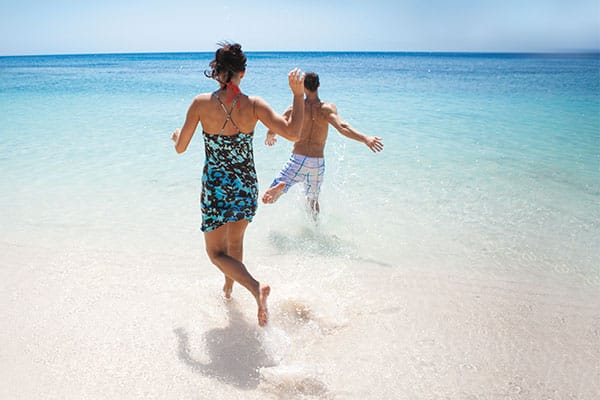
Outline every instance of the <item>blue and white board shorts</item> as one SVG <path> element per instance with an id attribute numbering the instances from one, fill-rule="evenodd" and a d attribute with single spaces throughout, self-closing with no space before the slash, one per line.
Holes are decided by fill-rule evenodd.
<path id="1" fill-rule="evenodd" d="M 285 193 L 295 184 L 300 182 L 304 183 L 305 194 L 308 199 L 317 199 L 319 195 L 324 176 L 325 165 L 324 158 L 309 157 L 292 153 L 290 159 L 288 160 L 279 174 L 274 180 L 270 187 L 274 186 L 280 182 L 284 182 L 286 185 L 283 191 Z"/>

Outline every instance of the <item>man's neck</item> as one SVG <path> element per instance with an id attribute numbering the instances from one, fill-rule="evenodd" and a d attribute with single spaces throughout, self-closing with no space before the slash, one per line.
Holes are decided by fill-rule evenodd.
<path id="1" fill-rule="evenodd" d="M 317 92 L 311 93 L 313 92 L 308 92 L 310 93 L 306 93 L 306 95 L 305 100 L 310 103 L 313 103 L 320 102 L 320 100 Z"/>

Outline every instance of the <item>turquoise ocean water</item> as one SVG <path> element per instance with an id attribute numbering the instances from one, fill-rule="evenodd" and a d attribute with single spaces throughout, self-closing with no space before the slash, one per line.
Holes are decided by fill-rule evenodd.
<path id="1" fill-rule="evenodd" d="M 322 229 L 342 239 L 321 251 L 374 259 L 390 265 L 458 264 L 467 268 L 493 268 L 515 273 L 526 271 L 542 276 L 598 284 L 599 197 L 600 61 L 597 55 L 554 55 L 364 53 L 250 53 L 243 91 L 260 96 L 281 112 L 291 101 L 285 73 L 294 66 L 321 74 L 321 99 L 337 103 L 341 116 L 364 133 L 384 137 L 385 152 L 375 155 L 332 130 L 326 151 L 327 169 L 324 187 Z M 180 225 L 198 226 L 197 196 L 204 148 L 197 135 L 185 157 L 174 156 L 169 139 L 170 131 L 181 125 L 188 105 L 196 93 L 212 91 L 216 84 L 202 75 L 213 53 L 80 55 L 0 58 L 0 170 L 1 236 L 6 243 L 75 240 L 111 247 L 155 248 L 153 241 L 171 246 Z M 262 192 L 288 156 L 290 145 L 281 141 L 274 149 L 262 145 L 265 129 L 259 122 L 254 146 Z M 280 215 L 277 234 L 269 233 L 277 245 L 286 247 L 287 225 L 306 224 L 303 214 L 294 214 L 301 203 L 300 194 L 271 208 L 262 206 L 256 221 Z M 266 227 L 257 222 L 259 232 L 249 234 L 249 242 L 264 240 Z M 128 238 L 115 240 L 115 231 Z"/>
<path id="2" fill-rule="evenodd" d="M 292 100 L 285 75 L 294 67 L 321 74 L 320 98 L 336 104 L 341 117 L 363 133 L 383 137 L 384 151 L 377 154 L 329 129 L 320 221 L 315 225 L 305 212 L 301 190 L 295 186 L 274 205 L 261 205 L 246 234 L 244 261 L 257 279 L 272 284 L 269 328 L 257 328 L 253 298 L 236 286 L 234 303 L 225 306 L 219 297 L 223 277 L 204 254 L 199 201 L 204 150 L 201 135 L 194 136 L 186 154 L 176 155 L 170 136 L 181 124 L 195 94 L 213 91 L 217 84 L 203 75 L 212 53 L 120 54 L 0 57 L 0 315 L 6 327 L 0 334 L 0 398 L 181 398 L 468 399 L 595 398 L 598 392 L 598 324 L 600 244 L 600 58 L 597 54 L 577 55 L 378 53 L 248 53 L 248 70 L 240 88 L 247 94 L 260 96 L 282 113 Z M 261 195 L 290 155 L 291 144 L 281 139 L 274 148 L 263 145 L 266 129 L 259 123 L 255 131 L 254 150 Z"/>

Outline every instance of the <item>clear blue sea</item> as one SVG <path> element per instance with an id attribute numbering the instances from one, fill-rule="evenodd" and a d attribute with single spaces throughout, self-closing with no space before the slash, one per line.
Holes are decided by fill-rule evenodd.
<path id="1" fill-rule="evenodd" d="M 448 252 L 475 268 L 528 269 L 542 274 L 573 274 L 597 280 L 600 209 L 600 59 L 593 55 L 420 54 L 406 53 L 250 53 L 243 91 L 260 96 L 281 112 L 291 101 L 285 73 L 294 66 L 321 74 L 321 98 L 337 104 L 341 116 L 363 133 L 384 137 L 385 152 L 375 155 L 332 130 L 326 151 L 327 169 L 323 197 L 323 228 L 345 238 L 349 253 L 400 266 L 409 257 L 441 257 Z M 198 135 L 185 157 L 174 156 L 169 139 L 170 132 L 181 125 L 188 105 L 195 94 L 214 90 L 216 84 L 202 75 L 213 53 L 40 56 L 0 58 L 0 146 L 2 237 L 5 242 L 74 237 L 110 245 L 114 228 L 138 242 L 140 231 L 171 237 L 176 226 L 198 224 L 197 194 L 204 147 Z M 255 147 L 261 190 L 265 189 L 288 156 L 288 142 L 269 149 L 262 144 L 265 128 L 258 124 Z M 302 204 L 298 199 L 274 206 L 269 216 L 258 215 L 256 223 L 281 214 L 278 231 L 299 220 L 283 217 Z M 175 218 L 172 201 L 188 212 L 185 219 Z M 249 241 L 259 240 L 260 234 L 249 234 Z"/>
<path id="2" fill-rule="evenodd" d="M 426 53 L 250 52 L 242 91 L 261 97 L 282 113 L 292 100 L 285 74 L 294 67 L 320 73 L 320 98 L 336 104 L 341 117 L 363 133 L 383 137 L 385 151 L 374 155 L 363 144 L 347 139 L 331 128 L 325 154 L 327 170 L 322 190 L 320 222 L 316 226 L 305 213 L 301 191 L 295 187 L 274 205 L 262 205 L 247 232 L 245 257 L 251 271 L 284 283 L 287 272 L 300 281 L 306 276 L 331 284 L 345 307 L 343 293 L 377 268 L 397 275 L 409 271 L 434 276 L 457 276 L 502 282 L 501 287 L 535 288 L 539 284 L 563 287 L 567 293 L 598 293 L 600 254 L 600 55 L 476 54 Z M 203 75 L 212 53 L 116 54 L 0 57 L 0 247 L 5 293 L 26 281 L 26 271 L 49 274 L 34 290 L 23 286 L 23 293 L 42 293 L 47 288 L 84 287 L 92 291 L 111 281 L 106 274 L 119 265 L 114 282 L 145 277 L 149 287 L 170 278 L 192 285 L 191 300 L 199 287 L 218 292 L 221 278 L 204 254 L 200 223 L 199 197 L 204 150 L 201 135 L 195 135 L 187 152 L 177 156 L 170 138 L 172 131 L 182 125 L 187 108 L 196 94 L 215 90 L 217 84 Z M 261 195 L 289 156 L 291 144 L 282 139 L 273 147 L 264 146 L 265 127 L 259 123 L 255 132 L 254 148 Z M 327 314 L 328 306 L 305 293 L 303 300 L 324 313 L 320 332 L 362 319 L 338 310 Z M 315 337 L 282 328 L 296 358 L 301 358 L 297 343 L 315 344 Z M 179 346 L 179 359 L 186 362 L 181 341 L 194 340 L 194 327 L 187 334 L 167 332 L 164 345 Z M 487 399 L 484 380 L 464 392 Z M 388 305 L 387 295 L 372 302 L 395 312 L 406 308 Z M 352 271 L 352 278 L 331 276 L 337 267 Z M 127 287 L 131 296 L 142 295 L 145 285 Z M 223 314 L 223 309 L 215 306 L 207 319 Z M 284 298 L 280 311 L 296 302 Z M 455 394 L 449 387 L 441 387 L 438 393 Z M 18 298 L 5 294 L 5 304 Z M 330 387 L 341 381 L 329 376 Z M 252 307 L 240 311 L 252 317 Z M 52 270 L 43 270 L 47 257 Z M 54 254 L 32 259 L 31 254 Z M 186 324 L 169 321 L 177 329 Z M 417 399 L 423 394 L 411 386 Z M 219 386 L 222 395 L 233 393 Z M 66 308 L 71 297 L 62 296 Z"/>

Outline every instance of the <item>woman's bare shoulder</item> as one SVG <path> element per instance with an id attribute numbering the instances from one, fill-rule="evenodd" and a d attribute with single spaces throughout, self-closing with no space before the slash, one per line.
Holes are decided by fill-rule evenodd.
<path id="1" fill-rule="evenodd" d="M 251 102 L 255 103 L 258 105 L 259 105 L 263 106 L 267 104 L 260 96 L 250 96 L 249 94 L 248 98 Z"/>
<path id="2" fill-rule="evenodd" d="M 211 103 L 211 99 L 212 95 L 211 93 L 203 93 L 196 96 L 195 96 L 190 107 L 200 112 Z"/>
<path id="3" fill-rule="evenodd" d="M 210 101 L 212 97 L 212 93 L 201 93 L 194 97 L 193 103 L 202 103 Z"/>
<path id="4" fill-rule="evenodd" d="M 271 110 L 271 108 L 269 104 L 263 99 L 259 96 L 248 96 L 249 101 L 252 103 L 255 110 L 265 111 L 266 110 Z"/>

